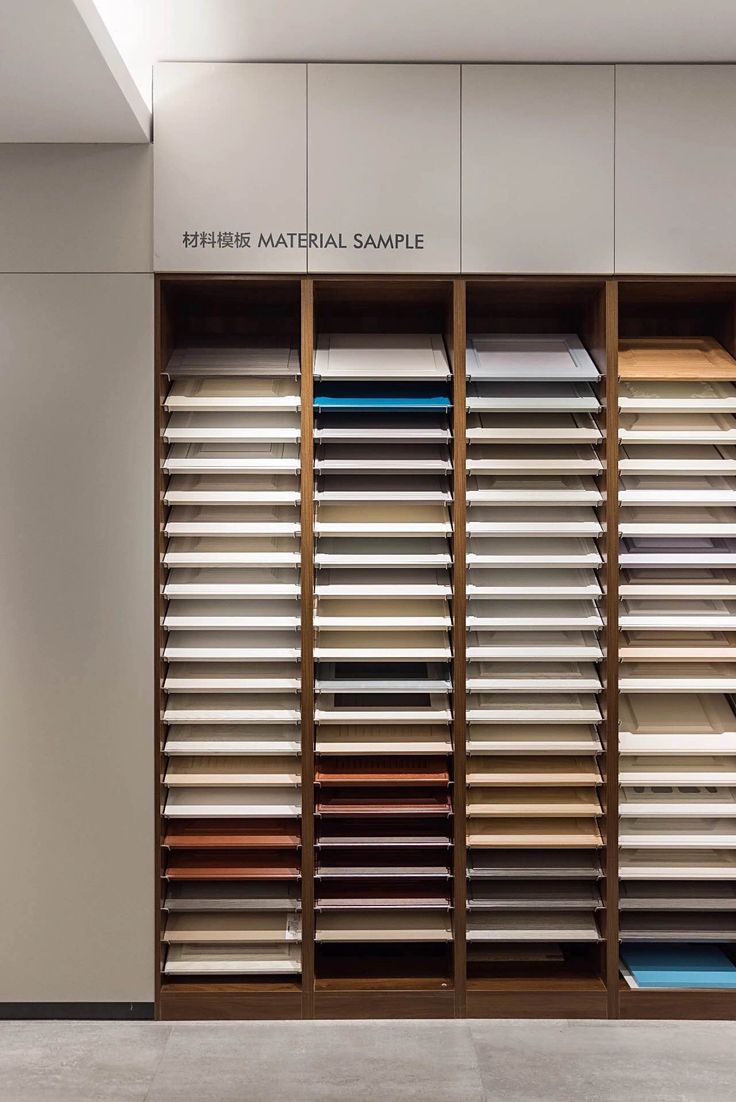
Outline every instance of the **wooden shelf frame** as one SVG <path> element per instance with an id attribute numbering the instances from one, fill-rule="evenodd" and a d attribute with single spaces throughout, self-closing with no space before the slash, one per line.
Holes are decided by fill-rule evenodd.
<path id="1" fill-rule="evenodd" d="M 166 391 L 165 368 L 176 338 L 170 303 L 182 296 L 248 295 L 250 288 L 291 286 L 297 293 L 300 354 L 301 438 L 300 494 L 301 546 L 302 975 L 291 980 L 162 978 L 157 948 L 156 1013 L 161 1018 L 491 1017 L 736 1018 L 736 993 L 705 991 L 631 991 L 619 978 L 618 810 L 619 806 L 618 759 L 618 335 L 696 335 L 703 325 L 732 354 L 736 353 L 736 279 L 702 277 L 440 276 L 156 276 L 156 382 L 155 447 L 158 460 L 155 478 L 155 648 L 160 657 L 165 636 L 160 624 L 165 610 L 161 557 L 164 546 L 162 404 Z M 314 509 L 313 363 L 315 342 L 315 298 L 325 284 L 358 302 L 360 288 L 377 302 L 388 293 L 403 299 L 417 282 L 439 285 L 436 293 L 448 295 L 449 309 L 444 332 L 452 366 L 452 551 L 452 693 L 453 843 L 452 852 L 453 934 L 451 978 L 422 976 L 318 979 L 315 974 L 314 909 L 315 882 Z M 545 315 L 588 287 L 594 300 L 583 339 L 601 374 L 604 468 L 599 481 L 606 498 L 598 513 L 605 526 L 601 537 L 605 655 L 600 670 L 604 686 L 602 735 L 603 871 L 603 931 L 598 974 L 518 974 L 482 981 L 467 978 L 466 717 L 466 334 L 472 325 L 467 300 L 470 283 L 507 302 L 515 287 L 541 304 L 536 329 L 543 332 Z M 162 913 L 161 790 L 164 774 L 163 683 L 166 663 L 158 656 L 155 677 L 154 793 L 156 820 L 156 946 L 161 944 Z M 655 295 L 661 304 L 659 324 L 646 322 L 645 307 Z M 625 324 L 618 324 L 626 303 Z"/>

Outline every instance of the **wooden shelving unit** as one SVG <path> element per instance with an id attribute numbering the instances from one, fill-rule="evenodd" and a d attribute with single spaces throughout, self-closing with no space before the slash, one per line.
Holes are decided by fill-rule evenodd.
<path id="1" fill-rule="evenodd" d="M 620 559 L 619 526 L 629 515 L 626 432 L 636 428 L 636 387 L 707 380 L 725 400 L 719 430 L 729 432 L 729 363 L 736 349 L 736 281 L 528 277 L 163 277 L 157 279 L 156 687 L 157 938 L 157 1013 L 161 1018 L 542 1017 L 736 1017 L 734 991 L 632 989 L 620 974 L 619 945 L 631 929 L 626 812 L 630 750 L 618 738 L 646 663 L 630 659 L 631 630 L 630 567 Z M 736 516 L 722 478 L 718 522 Z M 720 568 L 726 602 L 736 563 Z M 727 624 L 722 647 L 733 647 L 736 636 Z M 729 698 L 722 677 L 711 691 Z M 720 918 L 736 916 L 721 899 Z"/>

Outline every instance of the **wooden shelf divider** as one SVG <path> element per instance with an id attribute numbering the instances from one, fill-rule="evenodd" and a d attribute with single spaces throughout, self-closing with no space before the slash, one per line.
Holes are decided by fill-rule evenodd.
<path id="1" fill-rule="evenodd" d="M 605 817 L 606 951 L 605 974 L 608 999 L 608 1014 L 610 1018 L 618 1017 L 619 966 L 619 948 L 618 817 L 619 794 L 618 777 L 618 659 L 619 570 L 618 551 L 619 544 L 618 445 L 618 287 L 616 281 L 608 280 L 605 286 L 605 451 L 606 457 L 605 480 L 605 652 L 605 734 L 606 740 Z"/>
<path id="2" fill-rule="evenodd" d="M 466 638 L 466 481 L 466 309 L 465 280 L 453 280 L 452 291 L 451 360 L 452 366 L 453 424 L 453 564 L 452 568 L 453 602 L 452 648 L 454 789 L 453 794 L 454 834 L 454 977 L 456 1018 L 466 1015 L 467 963 L 466 927 L 467 923 L 466 766 L 466 699 L 467 687 Z"/>
<path id="3" fill-rule="evenodd" d="M 315 755 L 314 694 L 314 444 L 313 421 L 314 301 L 314 284 L 310 277 L 301 280 L 300 398 L 301 410 L 300 520 L 301 580 L 301 702 L 302 830 L 302 1017 L 314 1018 L 315 959 L 314 876 L 315 867 L 314 790 Z"/>

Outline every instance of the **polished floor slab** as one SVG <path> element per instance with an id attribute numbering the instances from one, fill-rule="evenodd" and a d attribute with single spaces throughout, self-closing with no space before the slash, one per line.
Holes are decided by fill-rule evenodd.
<path id="1" fill-rule="evenodd" d="M 621 1102 L 647 1098 L 647 1102 L 732 1102 L 736 1072 L 736 1023 L 718 1022 L 466 1021 L 253 1022 L 235 1023 L 0 1022 L 0 1096 L 4 1102 L 294 1102 L 506 1102 Z"/>

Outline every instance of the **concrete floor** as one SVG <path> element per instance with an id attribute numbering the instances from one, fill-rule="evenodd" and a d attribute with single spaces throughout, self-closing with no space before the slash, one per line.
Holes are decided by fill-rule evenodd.
<path id="1" fill-rule="evenodd" d="M 162 1023 L 0 1022 L 0 1099 L 4 1102 L 409 1102 L 673 1102 L 733 1102 L 736 1097 L 736 1023 L 537 1021 L 361 1021 L 353 1022 Z"/>

